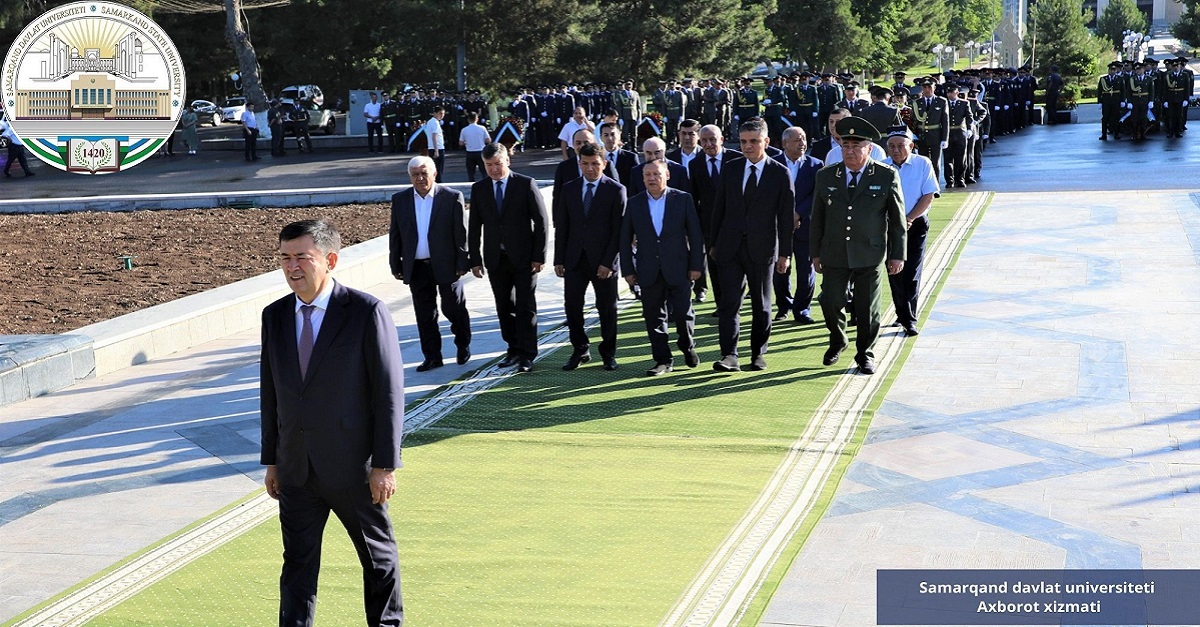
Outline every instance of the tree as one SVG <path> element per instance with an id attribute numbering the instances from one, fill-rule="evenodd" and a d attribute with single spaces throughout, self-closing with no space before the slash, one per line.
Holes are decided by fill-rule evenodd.
<path id="1" fill-rule="evenodd" d="M 1173 25 L 1171 31 L 1174 36 L 1189 46 L 1194 47 L 1200 44 L 1200 2 L 1196 0 L 1181 0 L 1185 7 L 1178 22 Z"/>
<path id="2" fill-rule="evenodd" d="M 238 61 L 239 72 L 247 102 L 253 104 L 260 111 L 264 111 L 267 100 L 260 77 L 258 62 L 254 47 L 243 25 L 241 0 L 224 0 L 226 11 L 226 24 L 225 33 L 227 40 L 233 48 Z"/>
<path id="3" fill-rule="evenodd" d="M 1098 59 L 1105 51 L 1105 44 L 1092 34 L 1086 25 L 1093 17 L 1092 11 L 1082 11 L 1078 0 L 1040 0 L 1030 10 L 1031 25 L 1024 42 L 1024 50 L 1034 61 L 1034 73 L 1040 75 L 1048 74 L 1050 66 L 1057 65 L 1065 83 L 1078 88 L 1098 75 Z"/>
<path id="4" fill-rule="evenodd" d="M 831 70 L 858 66 L 865 61 L 868 34 L 851 11 L 851 0 L 797 0 L 783 2 L 776 13 L 768 18 L 767 23 L 785 56 L 807 63 L 811 70 Z"/>
<path id="5" fill-rule="evenodd" d="M 948 40 L 956 45 L 960 45 L 968 41 L 978 41 L 988 38 L 998 24 L 1002 14 L 1002 5 L 1001 0 L 949 0 L 947 3 L 951 11 L 947 34 Z"/>
<path id="6" fill-rule="evenodd" d="M 1113 49 L 1118 51 L 1122 49 L 1125 32 L 1130 30 L 1138 32 L 1146 32 L 1147 22 L 1144 12 L 1140 11 L 1133 0 L 1111 0 L 1099 17 L 1097 24 L 1097 35 L 1107 42 Z"/>
<path id="7" fill-rule="evenodd" d="M 949 39 L 946 28 L 953 12 L 942 0 L 910 0 L 910 8 L 900 16 L 898 35 L 893 46 L 893 53 L 899 60 L 890 67 L 874 68 L 878 70 L 886 70 L 917 65 L 922 61 L 928 59 L 935 44 L 944 43 L 955 45 L 962 43 Z"/>

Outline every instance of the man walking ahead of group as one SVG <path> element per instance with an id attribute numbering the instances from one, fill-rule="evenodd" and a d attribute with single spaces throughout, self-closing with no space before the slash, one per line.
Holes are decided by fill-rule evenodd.
<path id="1" fill-rule="evenodd" d="M 892 276 L 903 269 L 906 252 L 906 223 L 899 174 L 887 165 L 871 160 L 868 155 L 878 132 L 865 120 L 852 115 L 837 122 L 836 132 L 842 139 L 843 161 L 818 171 L 812 212 L 810 251 L 814 269 L 823 276 L 820 300 L 830 338 L 823 362 L 827 366 L 836 363 L 848 344 L 845 315 L 847 284 L 854 283 L 853 307 L 857 321 L 856 360 L 862 373 L 873 374 L 875 370 L 872 347 L 879 333 L 881 273 L 880 266 L 886 259 L 887 273 Z"/>
<path id="2" fill-rule="evenodd" d="M 313 625 L 324 527 L 332 510 L 346 529 L 363 569 L 365 613 L 368 625 L 397 627 L 404 622 L 398 554 L 387 504 L 395 491 L 394 469 L 400 467 L 404 409 L 403 368 L 394 321 L 386 305 L 370 295 L 341 285 L 329 275 L 338 263 L 340 236 L 331 224 L 310 219 L 285 226 L 279 234 L 279 262 L 292 293 L 263 309 L 260 371 L 261 463 L 266 465 L 266 493 L 278 500 L 284 559 L 280 581 L 280 627 L 305 627 Z"/>

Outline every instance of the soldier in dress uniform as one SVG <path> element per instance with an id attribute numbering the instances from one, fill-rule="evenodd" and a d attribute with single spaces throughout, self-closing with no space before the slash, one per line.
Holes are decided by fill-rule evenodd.
<path id="1" fill-rule="evenodd" d="M 780 83 L 780 77 L 767 77 L 763 79 L 766 85 L 762 102 L 764 106 L 763 116 L 768 124 L 770 143 L 777 146 L 781 144 L 782 131 L 785 127 L 783 120 L 784 109 L 787 103 L 788 98 L 786 89 Z"/>
<path id="2" fill-rule="evenodd" d="M 752 79 L 748 77 L 744 77 L 740 79 L 741 87 L 735 95 L 733 123 L 738 126 L 743 122 L 751 118 L 760 116 L 759 98 L 757 93 L 752 86 Z"/>
<path id="3" fill-rule="evenodd" d="M 622 123 L 622 139 L 624 144 L 634 144 L 636 137 L 636 127 L 641 118 L 643 112 L 641 98 L 637 91 L 633 89 L 633 81 L 627 79 L 621 82 L 622 86 L 613 93 L 613 106 L 619 112 Z"/>
<path id="4" fill-rule="evenodd" d="M 1118 60 L 1108 63 L 1108 74 L 1098 80 L 1097 94 L 1102 110 L 1101 130 L 1100 141 L 1107 141 L 1109 133 L 1113 134 L 1115 140 L 1120 140 L 1120 119 L 1123 112 L 1122 104 L 1126 101 L 1125 89 L 1128 83 L 1120 79 L 1119 72 L 1122 65 Z"/>
<path id="5" fill-rule="evenodd" d="M 663 113 L 665 124 L 666 138 L 672 144 L 676 142 L 680 122 L 684 119 L 688 106 L 688 92 L 680 88 L 676 80 L 672 79 L 668 84 L 668 89 L 664 95 L 664 106 Z"/>
<path id="6" fill-rule="evenodd" d="M 843 92 L 844 94 L 842 100 L 837 103 L 836 108 L 843 108 L 851 112 L 852 115 L 858 115 L 869 103 L 859 97 L 858 92 L 859 84 L 856 82 L 851 82 L 845 85 Z"/>
<path id="7" fill-rule="evenodd" d="M 1188 104 L 1183 105 L 1183 110 L 1181 131 L 1187 131 L 1187 109 L 1190 104 L 1191 97 L 1195 95 L 1194 86 L 1194 72 L 1188 66 L 1189 59 L 1181 54 L 1176 60 L 1181 72 L 1186 76 L 1185 84 L 1188 85 L 1187 95 L 1188 97 Z"/>
<path id="8" fill-rule="evenodd" d="M 828 117 L 838 105 L 843 96 L 842 86 L 834 81 L 835 76 L 831 73 L 823 73 L 821 77 L 821 81 L 817 87 L 817 97 L 818 127 L 815 134 L 810 136 L 810 141 L 815 141 L 820 138 L 828 136 Z"/>
<path id="9" fill-rule="evenodd" d="M 944 160 L 944 175 L 947 188 L 964 188 L 967 175 L 967 141 L 972 132 L 974 118 L 969 105 L 965 99 L 960 99 L 959 87 L 955 86 L 947 90 L 948 143 Z M 966 88 L 962 88 L 962 93 L 966 93 Z"/>
<path id="10" fill-rule="evenodd" d="M 1162 116 L 1167 137 L 1182 137 L 1183 127 L 1183 122 L 1186 118 L 1186 107 L 1191 94 L 1192 86 L 1192 77 L 1181 71 L 1182 62 L 1177 59 L 1167 59 L 1168 70 L 1163 77 L 1164 95 L 1162 101 Z"/>
<path id="11" fill-rule="evenodd" d="M 819 121 L 818 98 L 818 88 L 813 82 L 814 77 L 812 73 L 805 71 L 799 74 L 799 82 L 792 94 L 789 108 L 792 124 L 805 130 L 806 138 L 815 138 L 818 133 L 817 125 Z"/>
<path id="12" fill-rule="evenodd" d="M 1146 72 L 1146 64 L 1136 64 L 1134 74 L 1128 81 L 1128 99 L 1127 109 L 1130 113 L 1132 121 L 1133 135 L 1134 140 L 1144 140 L 1150 119 L 1154 114 L 1153 110 L 1155 97 L 1155 79 Z"/>
<path id="13" fill-rule="evenodd" d="M 688 119 L 700 120 L 702 113 L 703 90 L 692 77 L 684 77 L 682 89 L 687 98 L 687 104 L 684 117 Z"/>
<path id="14" fill-rule="evenodd" d="M 717 108 L 718 118 L 715 123 L 723 129 L 731 129 L 732 121 L 734 96 L 733 91 L 726 80 L 717 77 L 713 82 L 718 86 L 717 103 Z"/>
<path id="15" fill-rule="evenodd" d="M 893 73 L 894 84 L 889 88 L 893 93 L 893 94 L 901 92 L 911 95 L 913 87 L 906 83 L 906 73 L 902 71 L 897 71 Z"/>
<path id="16" fill-rule="evenodd" d="M 966 174 L 966 184 L 973 184 L 980 179 L 983 152 L 988 136 L 990 121 L 989 113 L 986 106 L 979 101 L 980 91 L 978 87 L 968 88 L 967 101 L 971 108 L 974 124 L 974 133 L 969 142 L 969 163 Z"/>
<path id="17" fill-rule="evenodd" d="M 935 82 L 931 77 L 921 81 L 921 95 L 916 98 L 913 106 L 915 125 L 913 129 L 918 136 L 917 147 L 920 154 L 930 159 L 934 169 L 935 177 L 940 171 L 941 151 L 948 146 L 948 137 L 949 120 L 947 100 L 935 94 Z"/>

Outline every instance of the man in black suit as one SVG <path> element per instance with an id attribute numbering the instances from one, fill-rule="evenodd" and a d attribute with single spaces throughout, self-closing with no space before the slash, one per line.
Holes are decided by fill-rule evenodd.
<path id="1" fill-rule="evenodd" d="M 555 198 L 553 209 L 555 236 L 554 270 L 556 275 L 563 279 L 565 312 L 573 353 L 562 369 L 569 371 L 590 360 L 589 340 L 584 325 L 584 298 L 588 285 L 592 286 L 601 328 L 600 354 L 606 370 L 617 370 L 616 351 L 617 327 L 617 280 L 618 238 L 626 201 L 625 188 L 602 174 L 606 166 L 603 150 L 599 145 L 590 142 L 575 147 L 583 176 L 567 183 Z"/>
<path id="2" fill-rule="evenodd" d="M 557 199 L 559 192 L 566 183 L 582 176 L 582 172 L 578 158 L 578 149 L 585 143 L 595 143 L 594 133 L 587 129 L 579 129 L 572 135 L 572 154 L 557 165 L 555 172 L 552 193 L 552 200 Z"/>
<path id="3" fill-rule="evenodd" d="M 631 195 L 644 191 L 644 179 L 642 170 L 647 163 L 658 160 L 665 160 L 666 144 L 661 138 L 653 137 L 643 142 L 643 163 L 634 167 L 630 176 L 631 182 L 627 192 Z M 690 193 L 691 189 L 688 173 L 680 164 L 671 161 L 667 161 L 671 179 L 668 183 L 671 188 Z"/>
<path id="4" fill-rule="evenodd" d="M 703 151 L 702 158 L 694 159 L 689 165 L 689 177 L 693 196 L 702 229 L 706 242 L 712 234 L 711 216 L 716 194 L 716 189 L 720 173 L 725 165 L 731 161 L 742 157 L 741 152 L 725 149 L 723 133 L 718 125 L 705 125 L 700 129 L 698 141 Z M 706 301 L 709 283 L 711 284 L 714 298 L 719 303 L 721 293 L 716 275 L 708 272 L 706 268 L 702 268 L 701 276 L 694 282 L 695 304 Z"/>
<path id="5" fill-rule="evenodd" d="M 508 149 L 498 142 L 486 145 L 482 153 L 488 178 L 474 183 L 472 187 L 472 207 L 469 212 L 468 244 L 469 258 L 473 275 L 480 279 L 487 272 L 496 303 L 501 335 L 508 346 L 506 357 L 499 363 L 501 367 L 517 366 L 519 372 L 530 372 L 537 353 L 537 309 L 536 296 L 537 276 L 545 264 L 547 216 L 541 194 L 532 178 L 510 171 Z"/>
<path id="6" fill-rule="evenodd" d="M 692 119 L 685 119 L 679 124 L 678 137 L 678 146 L 666 153 L 666 160 L 678 163 L 687 171 L 691 161 L 698 156 L 702 156 L 703 152 L 698 145 L 699 130 L 701 126 L 698 120 Z"/>
<path id="7" fill-rule="evenodd" d="M 765 356 L 771 329 L 771 291 L 773 274 L 789 272 L 792 235 L 794 227 L 794 191 L 787 167 L 767 157 L 766 148 L 769 141 L 766 123 L 761 120 L 750 120 L 739 126 L 739 139 L 744 159 L 732 162 L 721 171 L 712 216 L 712 233 L 708 241 L 710 258 L 714 263 L 723 289 L 718 304 L 721 359 L 713 364 L 714 370 L 726 372 L 740 370 L 737 347 L 740 331 L 740 311 L 744 296 L 741 286 L 744 280 L 750 291 L 752 320 L 751 340 L 752 370 L 766 370 Z"/>
<path id="8" fill-rule="evenodd" d="M 693 342 L 694 316 L 690 298 L 691 285 L 700 276 L 703 265 L 703 233 L 690 195 L 667 187 L 669 170 L 660 159 L 643 168 L 643 183 L 646 190 L 630 199 L 621 229 L 620 243 L 621 265 L 630 286 L 641 285 L 643 314 L 655 364 L 646 374 L 653 377 L 673 370 L 673 357 L 668 344 L 668 310 L 673 315 L 678 338 L 677 343 L 690 369 L 700 364 Z"/>
<path id="9" fill-rule="evenodd" d="M 619 182 L 628 189 L 630 185 L 632 169 L 639 163 L 636 153 L 622 148 L 620 125 L 614 122 L 606 122 L 599 127 L 600 138 L 605 151 L 606 166 L 605 175 Z"/>
<path id="10" fill-rule="evenodd" d="M 393 276 L 409 285 L 424 360 L 416 369 L 419 373 L 443 366 L 441 334 L 438 327 L 437 300 L 440 293 L 442 312 L 449 321 L 457 349 L 456 362 L 461 366 L 469 360 L 471 335 L 470 320 L 460 279 L 469 269 L 466 240 L 464 199 L 460 192 L 436 185 L 436 164 L 430 157 L 419 156 L 410 160 L 407 169 L 413 187 L 393 195 L 389 236 L 389 261 Z"/>
<path id="11" fill-rule="evenodd" d="M 278 502 L 283 544 L 279 618 L 280 627 L 299 627 L 313 625 L 324 527 L 332 510 L 346 529 L 363 568 L 365 611 L 368 625 L 399 626 L 404 622 L 398 554 L 387 503 L 395 491 L 394 469 L 400 467 L 404 411 L 403 368 L 395 326 L 387 306 L 372 296 L 337 283 L 329 273 L 337 266 L 340 237 L 334 228 L 323 221 L 309 220 L 285 225 L 279 236 L 280 264 L 292 293 L 263 309 L 260 371 L 261 463 L 266 466 L 266 492 Z"/>
<path id="12" fill-rule="evenodd" d="M 795 205 L 795 226 L 792 239 L 793 264 L 797 280 L 794 295 L 791 288 L 791 273 L 776 274 L 773 281 L 778 311 L 774 319 L 781 322 L 791 312 L 797 322 L 804 324 L 814 324 L 810 309 L 815 290 L 816 275 L 809 257 L 809 235 L 816 174 L 823 166 L 823 162 L 805 153 L 807 146 L 807 136 L 802 127 L 791 127 L 783 131 L 784 157 L 777 160 L 787 167 L 793 182 Z"/>

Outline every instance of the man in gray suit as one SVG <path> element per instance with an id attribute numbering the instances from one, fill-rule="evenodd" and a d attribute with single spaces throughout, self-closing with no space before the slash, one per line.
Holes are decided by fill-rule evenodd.
<path id="1" fill-rule="evenodd" d="M 329 275 L 337 263 L 341 237 L 330 224 L 313 219 L 285 225 L 279 235 L 280 265 L 293 293 L 270 304 L 263 310 L 260 370 L 261 463 L 266 465 L 265 488 L 278 501 L 283 543 L 279 620 L 280 627 L 309 627 L 314 619 L 323 530 L 331 511 L 341 520 L 358 555 L 363 570 L 365 611 L 368 626 L 397 626 L 404 623 L 398 553 L 387 505 L 395 490 L 394 468 L 400 467 L 404 409 L 403 368 L 395 326 L 387 306 L 370 295 L 341 285 Z"/>
<path id="2" fill-rule="evenodd" d="M 389 235 L 390 265 L 393 276 L 409 285 L 424 360 L 416 369 L 419 373 L 443 366 L 441 333 L 438 326 L 437 301 L 440 293 L 442 314 L 449 320 L 457 349 L 456 362 L 461 366 L 469 360 L 471 335 L 470 320 L 460 279 L 469 269 L 466 237 L 464 200 L 460 192 L 434 184 L 437 174 L 435 161 L 422 155 L 410 160 L 407 169 L 413 187 L 393 195 Z"/>
<path id="3" fill-rule="evenodd" d="M 688 368 L 697 367 L 699 360 L 693 342 L 694 316 L 690 297 L 693 282 L 699 278 L 704 262 L 703 234 L 691 195 L 668 187 L 669 169 L 664 160 L 649 162 L 643 170 L 643 182 L 646 190 L 629 200 L 622 225 L 620 241 L 621 267 L 629 284 L 641 286 L 643 315 L 650 341 L 655 365 L 646 372 L 650 376 L 660 375 L 673 370 L 673 358 L 668 343 L 668 304 L 675 321 L 679 349 L 683 352 Z"/>

